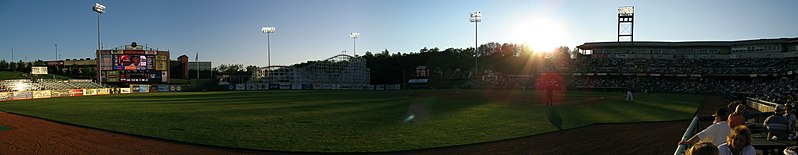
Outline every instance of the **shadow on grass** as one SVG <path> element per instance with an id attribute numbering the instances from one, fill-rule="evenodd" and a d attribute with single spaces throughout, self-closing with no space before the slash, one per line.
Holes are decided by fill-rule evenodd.
<path id="1" fill-rule="evenodd" d="M 548 106 L 547 109 L 547 113 L 549 122 L 559 130 L 562 130 L 562 120 L 561 116 L 557 110 L 551 106 Z"/>

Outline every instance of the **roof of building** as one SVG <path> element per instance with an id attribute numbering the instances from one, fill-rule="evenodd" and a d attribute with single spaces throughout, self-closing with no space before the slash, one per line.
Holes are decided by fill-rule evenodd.
<path id="1" fill-rule="evenodd" d="M 588 42 L 581 45 L 577 46 L 577 48 L 585 50 L 590 50 L 598 48 L 625 47 L 689 47 L 707 47 L 730 46 L 748 45 L 763 44 L 771 44 L 794 43 L 798 43 L 798 37 L 794 38 L 765 39 L 750 40 L 728 41 L 692 41 L 672 42 L 650 41 L 621 42 Z"/>

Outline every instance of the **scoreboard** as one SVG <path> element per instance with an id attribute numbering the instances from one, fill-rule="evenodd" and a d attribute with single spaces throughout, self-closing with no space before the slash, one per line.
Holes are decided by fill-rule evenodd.
<path id="1" fill-rule="evenodd" d="M 169 51 L 145 50 L 138 48 L 127 48 L 123 50 L 97 50 L 98 64 L 98 77 L 99 81 L 113 83 L 117 82 L 124 83 L 167 83 L 169 80 Z"/>

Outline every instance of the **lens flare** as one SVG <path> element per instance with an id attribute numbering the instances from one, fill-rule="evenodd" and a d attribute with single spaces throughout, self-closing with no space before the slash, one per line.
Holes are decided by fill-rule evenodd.
<path id="1" fill-rule="evenodd" d="M 415 115 L 411 115 L 407 116 L 404 120 L 405 123 L 409 123 L 411 121 L 415 118 Z"/>
<path id="2" fill-rule="evenodd" d="M 535 90 L 538 97 L 542 104 L 550 104 L 555 105 L 558 103 L 562 102 L 566 90 L 564 81 L 562 77 L 559 73 L 555 72 L 544 72 L 535 82 Z"/>

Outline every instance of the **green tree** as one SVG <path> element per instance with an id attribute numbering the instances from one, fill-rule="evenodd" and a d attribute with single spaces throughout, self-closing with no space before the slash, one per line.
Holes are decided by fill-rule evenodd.
<path id="1" fill-rule="evenodd" d="M 250 74 L 253 74 L 258 72 L 259 68 L 259 67 L 252 65 L 250 65 L 246 67 L 246 72 Z"/>
<path id="2" fill-rule="evenodd" d="M 8 62 L 7 62 L 4 60 L 0 60 L 0 71 L 5 71 L 9 70 L 9 66 Z"/>

